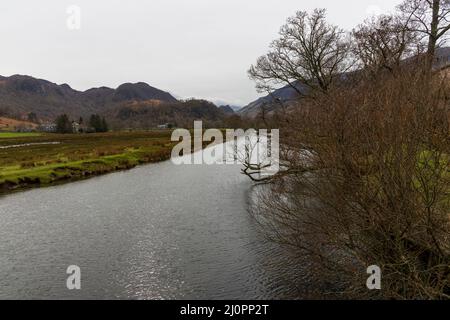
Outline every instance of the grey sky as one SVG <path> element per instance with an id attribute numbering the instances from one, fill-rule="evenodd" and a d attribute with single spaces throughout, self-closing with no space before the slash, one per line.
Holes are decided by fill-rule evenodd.
<path id="1" fill-rule="evenodd" d="M 117 87 L 120 83 L 143 81 L 184 98 L 195 97 L 226 101 L 230 103 L 244 105 L 257 97 L 253 82 L 249 80 L 246 71 L 257 58 L 266 52 L 269 44 L 277 35 L 279 29 L 286 19 L 298 10 L 310 10 L 316 7 L 327 8 L 330 21 L 350 30 L 372 12 L 392 10 L 400 1 L 395 0 L 168 0 L 15 0 L 0 2 L 0 34 L 1 38 L 0 75 L 25 74 L 45 79 L 58 83 L 67 83 L 78 90 L 101 86 Z M 70 30 L 66 25 L 68 15 L 65 11 L 71 4 L 81 7 L 81 30 Z"/>

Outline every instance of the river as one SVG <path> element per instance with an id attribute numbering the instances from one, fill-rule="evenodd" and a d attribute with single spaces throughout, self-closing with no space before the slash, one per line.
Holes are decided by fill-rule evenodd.
<path id="1" fill-rule="evenodd" d="M 69 184 L 18 193 L 0 197 L 0 299 L 278 299 L 290 297 L 296 289 L 291 287 L 287 261 L 282 249 L 264 240 L 247 210 L 247 201 L 251 187 L 250 181 L 240 174 L 239 167 L 234 165 L 190 165 L 176 166 L 169 161 L 149 165 Z M 81 269 L 81 290 L 68 290 L 66 286 L 68 265 L 78 265 Z"/>

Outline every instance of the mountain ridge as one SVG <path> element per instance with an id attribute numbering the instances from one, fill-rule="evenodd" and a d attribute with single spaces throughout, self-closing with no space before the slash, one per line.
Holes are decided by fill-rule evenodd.
<path id="1" fill-rule="evenodd" d="M 17 118 L 24 118 L 27 114 L 34 113 L 39 119 L 46 120 L 50 120 L 63 113 L 65 113 L 72 117 L 88 116 L 93 113 L 97 113 L 108 112 L 109 109 L 113 109 L 122 103 L 130 101 L 138 101 L 155 100 L 173 103 L 179 101 L 169 93 L 151 86 L 143 82 L 122 84 L 115 89 L 104 86 L 96 88 L 92 88 L 82 91 L 74 89 L 66 83 L 60 85 L 47 80 L 25 75 L 16 74 L 8 77 L 0 76 L 0 115 L 10 116 Z"/>

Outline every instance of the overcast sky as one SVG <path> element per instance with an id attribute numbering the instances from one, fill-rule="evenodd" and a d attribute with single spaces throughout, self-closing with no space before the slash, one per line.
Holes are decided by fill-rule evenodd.
<path id="1" fill-rule="evenodd" d="M 58 84 L 67 83 L 78 91 L 100 86 L 116 87 L 122 83 L 143 81 L 183 98 L 193 97 L 220 100 L 239 105 L 244 105 L 258 97 L 253 82 L 249 80 L 246 71 L 256 59 L 267 51 L 269 43 L 276 38 L 279 29 L 286 19 L 298 10 L 310 10 L 316 7 L 327 8 L 330 21 L 348 30 L 363 21 L 370 13 L 385 12 L 393 9 L 400 1 L 395 0 L 188 0 L 9 0 L 0 2 L 0 75 L 24 74 L 49 80 Z M 68 15 L 67 10 L 73 4 L 81 9 L 81 28 L 73 30 L 67 26 Z M 71 19 L 69 25 L 76 28 L 76 19 Z"/>

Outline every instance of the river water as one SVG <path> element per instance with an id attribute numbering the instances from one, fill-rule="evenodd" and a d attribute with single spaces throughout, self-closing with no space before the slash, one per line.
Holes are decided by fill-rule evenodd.
<path id="1" fill-rule="evenodd" d="M 250 181 L 240 174 L 239 167 L 234 165 L 189 165 L 177 166 L 168 161 L 55 187 L 37 189 L 0 197 L 0 299 L 274 299 L 289 298 L 295 291 L 287 269 L 291 268 L 282 249 L 264 240 L 247 210 L 247 201 L 251 187 Z M 68 290 L 66 286 L 68 265 L 78 265 L 81 269 L 81 290 Z"/>

